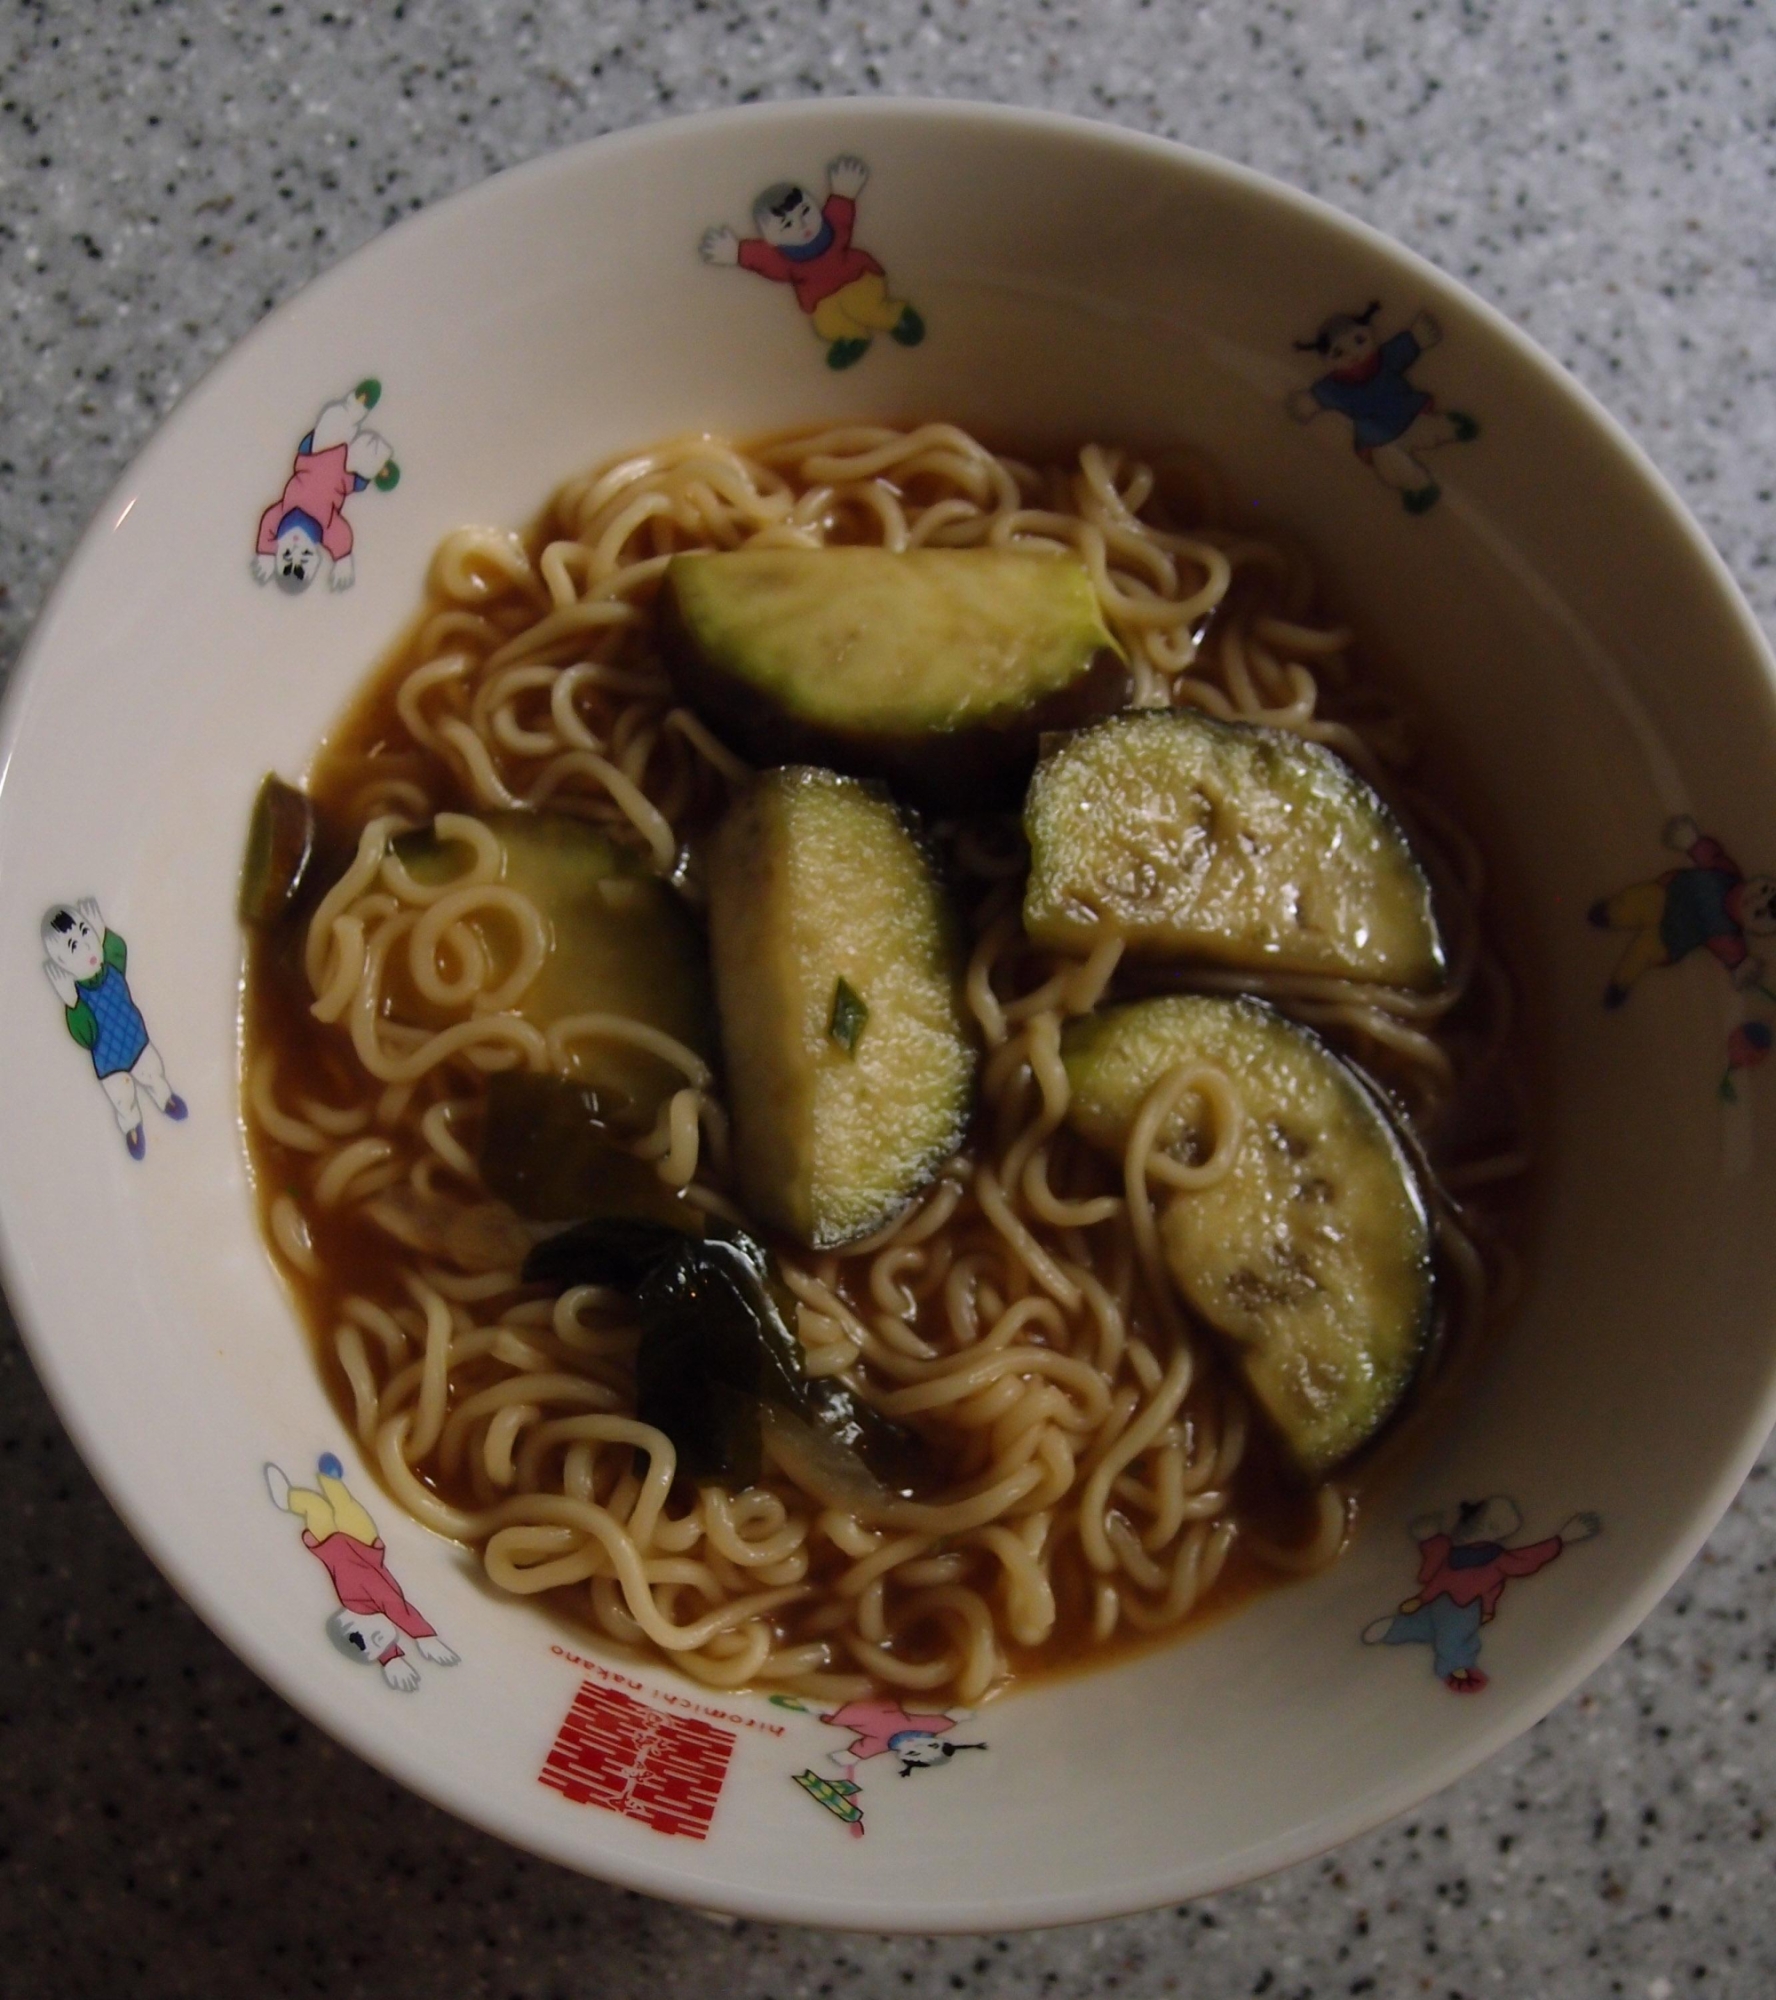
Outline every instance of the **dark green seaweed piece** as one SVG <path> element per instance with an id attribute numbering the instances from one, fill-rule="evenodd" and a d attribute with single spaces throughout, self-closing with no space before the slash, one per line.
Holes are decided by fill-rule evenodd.
<path id="1" fill-rule="evenodd" d="M 308 795 L 269 772 L 262 782 L 252 812 L 239 889 L 239 915 L 243 923 L 257 927 L 271 924 L 295 902 L 315 854 L 317 831 L 316 811 Z"/>
<path id="2" fill-rule="evenodd" d="M 840 976 L 836 981 L 828 1031 L 832 1039 L 849 1055 L 855 1055 L 857 1044 L 868 1019 L 869 1010 L 867 1004 L 844 977 Z"/>
<path id="3" fill-rule="evenodd" d="M 697 1241 L 682 1241 L 643 1278 L 634 1300 L 642 1331 L 636 1362 L 637 1415 L 672 1437 L 686 1476 L 739 1487 L 757 1481 L 763 1466 L 762 1411 L 787 1417 L 820 1445 L 824 1462 L 852 1465 L 855 1486 L 872 1490 L 884 1500 L 929 1486 L 934 1471 L 922 1439 L 877 1413 L 835 1378 L 810 1379 L 803 1368 L 801 1344 L 775 1294 L 768 1253 L 744 1232 L 732 1230 Z"/>
<path id="4" fill-rule="evenodd" d="M 766 1248 L 741 1229 L 718 1223 L 699 1236 L 655 1219 L 610 1216 L 591 1219 L 535 1245 L 522 1268 L 525 1282 L 567 1287 L 587 1283 L 631 1289 L 640 1333 L 636 1356 L 637 1417 L 672 1438 L 684 1476 L 739 1488 L 757 1481 L 764 1467 L 763 1432 L 769 1426 L 780 1451 L 814 1488 L 838 1504 L 868 1505 L 930 1489 L 936 1471 L 924 1440 L 876 1412 L 838 1380 L 809 1378 L 791 1321 L 793 1302 L 776 1277 Z"/>
<path id="5" fill-rule="evenodd" d="M 908 1498 L 930 1490 L 936 1484 L 938 1468 L 927 1442 L 916 1432 L 887 1418 L 834 1378 L 809 1378 L 801 1377 L 805 1394 L 802 1409 L 792 1411 L 776 1405 L 779 1414 L 800 1417 L 813 1435 L 829 1448 L 832 1455 L 844 1454 L 856 1462 L 887 1495 Z"/>
<path id="6" fill-rule="evenodd" d="M 536 1221 L 563 1221 L 594 1217 L 646 1217 L 682 1229 L 695 1229 L 701 1215 L 663 1184 L 653 1167 L 610 1137 L 600 1096 L 591 1085 L 551 1075 L 512 1071 L 495 1074 L 489 1081 L 479 1163 L 486 1186 L 523 1216 Z"/>
<path id="7" fill-rule="evenodd" d="M 762 1400 L 796 1407 L 807 1384 L 798 1362 L 799 1345 L 769 1294 L 758 1266 L 740 1244 L 715 1239 L 680 1246 L 653 1266 L 636 1291 L 635 1306 L 642 1330 L 636 1358 L 637 1416 L 673 1438 L 682 1471 L 689 1477 L 743 1487 L 756 1481 L 762 1469 L 762 1443 L 757 1409 Z"/>
<path id="8" fill-rule="evenodd" d="M 537 1243 L 525 1258 L 521 1276 L 526 1284 L 547 1284 L 562 1292 L 580 1284 L 593 1284 L 627 1289 L 638 1285 L 660 1263 L 673 1255 L 685 1238 L 685 1228 L 696 1220 L 698 1212 L 684 1206 L 685 1225 L 611 1215 L 588 1220 Z"/>

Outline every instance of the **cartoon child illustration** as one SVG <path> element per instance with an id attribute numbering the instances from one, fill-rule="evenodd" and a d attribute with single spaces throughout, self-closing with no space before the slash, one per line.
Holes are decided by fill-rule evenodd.
<path id="1" fill-rule="evenodd" d="M 793 1774 L 794 1781 L 846 1826 L 854 1838 L 864 1835 L 864 1817 L 855 1773 L 857 1764 L 888 1754 L 899 1759 L 899 1776 L 943 1764 L 963 1750 L 986 1750 L 986 1743 L 945 1740 L 969 1712 L 910 1714 L 897 1698 L 882 1697 L 853 1701 L 818 1717 L 821 1722 L 847 1731 L 851 1741 L 828 1755 L 844 1776 L 833 1780 L 810 1769 Z"/>
<path id="2" fill-rule="evenodd" d="M 820 1718 L 821 1722 L 850 1731 L 853 1739 L 845 1748 L 830 1753 L 830 1761 L 849 1771 L 857 1764 L 888 1753 L 901 1759 L 899 1775 L 941 1764 L 963 1749 L 986 1749 L 985 1743 L 956 1743 L 937 1740 L 955 1728 L 961 1716 L 943 1713 L 911 1714 L 892 1696 L 851 1702 Z"/>
<path id="3" fill-rule="evenodd" d="M 425 1661 L 440 1667 L 454 1666 L 460 1658 L 403 1592 L 387 1567 L 385 1546 L 369 1514 L 344 1485 L 341 1461 L 329 1452 L 317 1460 L 317 1490 L 295 1487 L 279 1466 L 268 1462 L 264 1472 L 273 1503 L 303 1521 L 302 1544 L 326 1567 L 340 1605 L 327 1620 L 328 1637 L 348 1660 L 378 1666 L 387 1685 L 401 1692 L 417 1689 L 421 1677 L 403 1642 L 409 1644 Z"/>
<path id="4" fill-rule="evenodd" d="M 1438 1513 L 1415 1519 L 1409 1530 L 1419 1548 L 1418 1592 L 1401 1603 L 1397 1612 L 1374 1621 L 1360 1634 L 1365 1645 L 1430 1644 L 1434 1672 L 1453 1693 L 1470 1694 L 1484 1690 L 1489 1678 L 1478 1667 L 1481 1626 L 1493 1619 L 1508 1580 L 1533 1575 L 1555 1560 L 1565 1548 L 1592 1539 L 1602 1528 L 1598 1515 L 1584 1511 L 1569 1518 L 1555 1535 L 1531 1544 L 1511 1547 L 1508 1539 L 1522 1528 L 1522 1513 L 1508 1496 L 1496 1495 L 1480 1501 L 1461 1502 L 1451 1523 Z"/>
<path id="5" fill-rule="evenodd" d="M 1327 374 L 1288 397 L 1286 408 L 1297 421 L 1307 424 L 1328 411 L 1350 419 L 1355 453 L 1385 485 L 1398 492 L 1407 512 L 1420 515 L 1436 503 L 1442 489 L 1417 454 L 1478 436 L 1477 420 L 1462 411 L 1438 411 L 1434 396 L 1411 381 L 1410 372 L 1425 350 L 1441 342 L 1442 328 L 1431 314 L 1421 311 L 1407 328 L 1380 342 L 1371 327 L 1381 303 L 1373 299 L 1360 314 L 1337 313 L 1324 321 L 1312 339 L 1293 343 L 1298 351 L 1317 353 L 1332 364 Z"/>
<path id="6" fill-rule="evenodd" d="M 857 199 L 868 179 L 867 165 L 855 156 L 841 155 L 828 164 L 828 198 L 820 205 L 797 183 L 777 183 L 764 190 L 752 204 L 757 236 L 743 240 L 722 224 L 706 229 L 699 246 L 703 260 L 713 265 L 735 265 L 770 280 L 793 286 L 800 307 L 827 348 L 827 365 L 838 371 L 862 359 L 876 333 L 885 332 L 901 346 L 916 347 L 926 335 L 923 319 L 913 306 L 889 295 L 883 265 L 852 241 Z"/>
<path id="7" fill-rule="evenodd" d="M 1593 926 L 1632 933 L 1604 991 L 1604 1006 L 1621 1007 L 1640 978 L 1651 968 L 1674 964 L 1699 948 L 1707 949 L 1727 971 L 1736 989 L 1758 988 L 1765 972 L 1764 961 L 1753 953 L 1748 942 L 1776 936 L 1776 875 L 1746 875 L 1717 839 L 1703 835 L 1692 818 L 1678 816 L 1664 827 L 1663 844 L 1686 857 L 1688 863 L 1594 903 L 1588 914 Z"/>
<path id="8" fill-rule="evenodd" d="M 146 1154 L 141 1095 L 174 1122 L 186 1119 L 189 1107 L 171 1088 L 161 1056 L 152 1043 L 141 1012 L 132 997 L 126 974 L 128 951 L 123 937 L 107 928 L 96 900 L 88 898 L 71 905 L 55 904 L 43 916 L 40 933 L 45 953 L 44 970 L 62 1005 L 69 1034 L 91 1057 L 95 1073 L 110 1102 L 130 1156 L 139 1162 Z"/>
<path id="9" fill-rule="evenodd" d="M 340 592 L 355 581 L 352 529 L 344 514 L 345 501 L 372 483 L 381 491 L 391 490 L 401 477 L 389 444 L 364 422 L 381 397 L 381 383 L 368 377 L 343 398 L 325 405 L 298 446 L 292 471 L 279 498 L 261 515 L 252 567 L 254 577 L 293 594 L 306 589 L 320 570 L 323 552 L 331 562 L 330 587 Z"/>

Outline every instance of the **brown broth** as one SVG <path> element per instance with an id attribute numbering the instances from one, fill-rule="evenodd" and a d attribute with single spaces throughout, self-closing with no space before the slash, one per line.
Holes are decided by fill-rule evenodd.
<path id="1" fill-rule="evenodd" d="M 322 829 L 314 879 L 324 887 L 338 876 L 354 850 L 357 827 L 352 801 L 369 775 L 410 775 L 420 781 L 441 809 L 478 810 L 466 786 L 444 760 L 410 744 L 394 703 L 422 625 L 442 604 L 435 596 L 379 665 L 321 746 L 304 782 Z M 312 1019 L 302 946 L 318 887 L 275 925 L 248 937 L 242 1008 L 242 1079 L 263 1051 L 274 1054 L 278 1074 L 324 1102 L 361 1095 L 361 1081 L 340 1049 L 338 1031 Z M 1218 1581 L 1180 1626 L 1146 1636 L 1123 1622 L 1108 1643 L 1092 1638 L 1090 1577 L 1075 1543 L 1064 1549 L 1053 1570 L 1058 1616 L 1053 1636 L 1037 1651 L 1002 1642 L 1015 1680 L 1070 1673 L 1145 1651 L 1225 1615 L 1283 1580 L 1237 1543 Z M 390 1270 L 397 1257 L 382 1230 L 349 1209 L 323 1212 L 304 1204 L 320 1269 L 312 1278 L 275 1257 L 312 1344 L 315 1359 L 344 1429 L 353 1430 L 352 1396 L 332 1343 L 343 1300 L 355 1293 L 395 1304 Z M 1286 1470 L 1279 1451 L 1260 1434 L 1235 1477 L 1236 1508 L 1242 1520 L 1273 1542 L 1288 1544 L 1308 1534 L 1316 1502 Z M 243 1121 L 261 1228 L 272 1243 L 271 1208 L 281 1193 L 300 1194 L 294 1177 L 306 1160 L 264 1133 L 249 1113 Z M 1340 1482 L 1352 1495 L 1353 1520 L 1378 1480 L 1390 1484 L 1415 1425 L 1409 1410 L 1382 1447 Z M 1531 1204 L 1527 1184 L 1488 1194 L 1487 1209 L 1503 1237 L 1521 1241 Z M 469 1509 L 484 1504 L 466 1475 L 446 1481 L 430 1470 L 423 1475 L 444 1500 Z M 591 1628 L 582 1586 L 544 1599 L 581 1634 Z M 811 1575 L 817 1583 L 844 1571 L 851 1559 L 814 1537 Z M 1417 770 L 1465 805 L 1472 788 L 1447 785 L 1447 765 L 1421 756 Z M 485 613 L 516 628 L 530 621 L 491 593 Z M 1465 1370 L 1457 1362 L 1436 1385 L 1430 1400 L 1443 1403 Z M 1495 887 L 1489 896 L 1487 935 L 1498 949 L 1500 898 Z M 715 809 L 713 796 L 679 830 L 695 837 Z M 533 555 L 543 539 L 540 525 L 527 539 Z M 1522 1073 L 1521 1034 L 1511 1062 Z"/>

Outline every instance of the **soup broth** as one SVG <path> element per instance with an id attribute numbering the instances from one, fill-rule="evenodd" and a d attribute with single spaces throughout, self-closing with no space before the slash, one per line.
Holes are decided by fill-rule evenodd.
<path id="1" fill-rule="evenodd" d="M 1511 1190 L 1528 1163 L 1511 981 L 1489 941 L 1478 852 L 1426 790 L 1418 746 L 1348 630 L 1325 622 L 1301 560 L 1227 520 L 1211 474 L 1189 458 L 1086 446 L 1072 463 L 1029 466 L 937 424 L 806 433 L 749 446 L 683 438 L 570 481 L 529 535 L 464 529 L 438 550 L 420 615 L 328 737 L 306 779 L 316 846 L 290 907 L 249 934 L 243 1020 L 245 1126 L 264 1228 L 339 1410 L 395 1499 L 433 1528 L 479 1548 L 495 1584 L 546 1600 L 614 1642 L 662 1654 L 701 1680 L 842 1701 L 877 1689 L 976 1703 L 1020 1676 L 1108 1658 L 1336 1559 L 1350 1534 L 1365 1457 L 1312 1477 L 1276 1430 L 1232 1347 L 1173 1280 L 1159 1231 L 1169 1205 L 1240 1143 L 1208 1080 L 1174 1092 L 1210 1136 L 1166 1150 L 1163 1119 L 1130 1154 L 1084 1137 L 1072 1094 L 1078 1022 L 1156 994 L 1250 995 L 1355 1064 L 1380 1094 L 1423 1205 L 1433 1310 L 1407 1402 L 1421 1401 L 1500 1310 L 1513 1270 Z M 637 881 L 669 883 L 699 935 L 707 914 L 709 840 L 750 769 L 662 667 L 661 579 L 675 552 L 745 547 L 1050 548 L 1082 559 L 1138 704 L 1278 731 L 1334 752 L 1388 803 L 1432 883 L 1447 961 L 1434 988 L 1138 956 L 1114 936 L 1073 952 L 1033 944 L 1020 921 L 1030 862 L 1017 810 L 926 810 L 920 836 L 962 926 L 961 1012 L 979 1061 L 975 1106 L 961 1148 L 873 1234 L 816 1250 L 762 1225 L 738 1184 L 723 1062 L 659 1028 L 520 1019 L 527 937 L 486 847 L 448 815 L 490 826 L 514 810 L 566 815 L 605 834 Z M 609 1136 L 698 1214 L 761 1241 L 808 1380 L 836 1386 L 917 1442 L 925 1477 L 848 1502 L 768 1444 L 756 1475 L 739 1484 L 687 1477 L 671 1439 L 636 1419 L 636 1302 L 620 1285 L 525 1283 L 525 1256 L 566 1219 L 523 1218 L 487 1189 L 481 1152 L 491 1080 L 518 1070 L 574 1075 L 610 1047 L 659 1066 L 660 1088 L 611 1110 Z M 429 827 L 454 858 L 442 881 L 419 880 L 409 832 Z"/>

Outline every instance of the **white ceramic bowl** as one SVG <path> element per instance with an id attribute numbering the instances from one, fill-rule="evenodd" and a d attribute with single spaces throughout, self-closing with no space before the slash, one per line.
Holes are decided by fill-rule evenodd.
<path id="1" fill-rule="evenodd" d="M 310 1718 L 417 1791 L 536 1852 L 649 1892 L 748 1914 L 887 1930 L 1055 1924 L 1176 1900 L 1300 1859 L 1412 1805 L 1533 1723 L 1617 1644 L 1689 1560 L 1749 1466 L 1773 1415 L 1771 1132 L 1776 1076 L 1726 1066 L 1767 1046 L 1776 960 L 1755 868 L 1776 866 L 1776 708 L 1770 658 L 1722 567 L 1644 458 L 1578 388 L 1501 319 L 1428 265 L 1328 209 L 1221 162 L 1098 126 L 962 104 L 807 102 L 656 126 L 543 159 L 398 227 L 271 317 L 186 400 L 106 503 L 44 615 L 7 701 L 0 791 L 0 1124 L 4 1273 L 38 1366 L 88 1463 L 153 1557 L 219 1633 Z M 745 432 L 845 414 L 936 415 L 1027 442 L 1187 439 L 1214 454 L 1260 513 L 1301 533 L 1344 603 L 1476 776 L 1535 980 L 1550 1096 L 1528 1296 L 1453 1420 L 1434 1427 L 1339 1567 L 1136 1661 L 1013 1696 L 950 1732 L 988 1750 L 899 1776 L 895 1756 L 855 1762 L 865 1840 L 794 1779 L 836 1774 L 850 1734 L 806 1711 L 708 1692 L 621 1660 L 485 1588 L 476 1563 L 383 1500 L 326 1397 L 253 1222 L 237 1115 L 235 876 L 249 801 L 265 768 L 294 772 L 414 603 L 432 546 L 459 522 L 524 523 L 561 476 L 624 447 L 694 426 Z M 925 318 L 928 338 L 830 369 L 791 289 L 698 258 L 707 225 L 744 226 L 758 188 L 820 177 L 840 154 L 868 163 L 856 235 Z M 330 1451 L 377 1515 L 392 1572 L 461 1658 L 403 1694 L 328 1645 L 333 1585 L 265 1491 L 268 1459 L 303 1474 Z M 371 375 L 402 478 L 348 498 L 356 584 L 292 595 L 254 580 L 255 533 L 319 410 Z M 90 897 L 129 951 L 120 973 L 187 1118 L 167 1118 L 152 1056 L 103 1085 L 43 972 L 43 912 Z M 1459 1699 L 1437 1678 L 1428 1644 L 1364 1645 L 1415 1592 L 1427 1517 L 1499 1495 L 1463 1546 L 1498 1615 L 1477 1630 L 1448 1565 L 1400 1637 L 1479 1649 L 1489 1687 Z M 1366 382 L 1298 343 L 1374 301 L 1378 357 Z M 1638 976 L 1623 1006 L 1601 1004 L 1623 953 Z M 100 1024 L 112 1061 L 133 1037 L 126 1011 Z"/>

